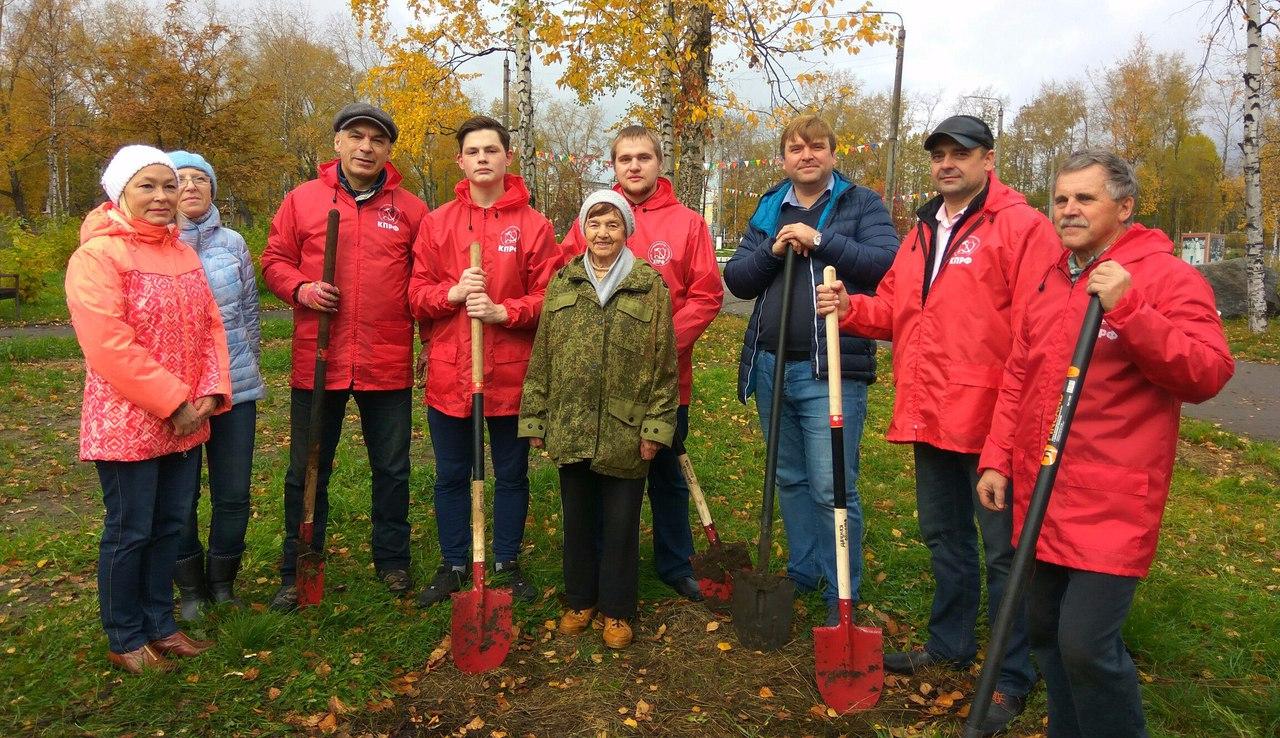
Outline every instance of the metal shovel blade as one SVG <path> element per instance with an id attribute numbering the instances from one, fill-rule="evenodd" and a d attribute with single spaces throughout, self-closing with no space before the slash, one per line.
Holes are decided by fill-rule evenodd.
<path id="1" fill-rule="evenodd" d="M 879 701 L 883 687 L 883 635 L 879 628 L 857 626 L 852 623 L 851 603 L 843 599 L 840 603 L 840 623 L 834 626 L 813 628 L 815 647 L 815 669 L 817 686 L 825 704 L 840 713 L 871 708 Z"/>
<path id="2" fill-rule="evenodd" d="M 735 574 L 751 569 L 751 560 L 747 547 L 741 543 L 722 544 L 710 547 L 705 553 L 692 556 L 690 562 L 707 607 L 715 612 L 727 612 L 731 609 Z"/>
<path id="3" fill-rule="evenodd" d="M 301 552 L 297 555 L 295 583 L 297 594 L 297 606 L 301 608 L 319 605 L 323 597 L 324 587 L 324 557 L 312 548 L 312 532 L 310 523 L 302 523 L 303 535 L 300 536 L 298 545 Z"/>
<path id="4" fill-rule="evenodd" d="M 453 660 L 460 671 L 468 673 L 478 673 L 495 669 L 503 663 L 510 649 L 512 632 L 512 593 L 507 589 L 491 589 L 484 585 L 483 563 L 472 575 L 478 586 L 469 591 L 454 593 L 452 597 L 451 631 Z"/>
<path id="5" fill-rule="evenodd" d="M 763 651 L 772 651 L 780 649 L 791 640 L 791 629 L 795 583 L 787 577 L 745 569 L 734 576 L 732 607 L 733 624 L 739 640 L 747 648 Z"/>

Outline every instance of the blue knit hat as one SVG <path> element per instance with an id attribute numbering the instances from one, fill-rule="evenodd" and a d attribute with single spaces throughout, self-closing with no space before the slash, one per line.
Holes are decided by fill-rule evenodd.
<path id="1" fill-rule="evenodd" d="M 212 195 L 216 197 L 217 179 L 212 165 L 201 155 L 183 150 L 177 150 L 168 153 L 176 169 L 189 168 L 195 168 L 208 175 L 212 183 Z"/>

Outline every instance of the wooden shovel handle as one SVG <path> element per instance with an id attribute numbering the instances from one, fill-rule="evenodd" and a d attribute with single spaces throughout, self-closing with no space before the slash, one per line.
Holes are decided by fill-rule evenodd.
<path id="1" fill-rule="evenodd" d="M 838 317 L 834 311 L 825 317 L 830 423 L 834 496 L 834 522 L 836 541 L 836 561 L 838 597 L 842 600 L 848 600 L 852 597 L 847 515 L 846 482 L 844 470 L 842 380 Z M 832 266 L 826 266 L 823 273 L 825 286 L 831 287 L 836 280 L 836 269 Z"/>
<path id="2" fill-rule="evenodd" d="M 484 342 L 482 321 L 476 317 L 470 320 L 473 393 L 472 420 L 473 424 L 473 475 L 471 490 L 472 561 L 475 571 L 482 577 L 485 550 L 484 484 L 483 401 L 484 371 Z M 482 255 L 480 242 L 471 242 L 470 247 L 470 266 L 474 268 L 481 267 Z M 477 579 L 476 586 L 483 586 L 482 580 Z"/>
<path id="3" fill-rule="evenodd" d="M 302 525 L 307 526 L 314 522 L 314 511 L 318 480 L 318 468 L 320 452 L 320 441 L 327 376 L 327 351 L 330 337 L 331 313 L 322 311 L 319 316 L 310 414 L 308 427 L 307 462 L 304 484 Z M 333 285 L 336 269 L 336 254 L 339 234 L 340 214 L 337 209 L 331 209 L 327 217 L 325 246 L 322 269 L 322 281 Z"/>
<path id="4" fill-rule="evenodd" d="M 484 370 L 483 361 L 483 322 L 477 318 L 472 318 L 470 322 L 471 336 L 472 366 L 472 378 L 476 393 L 482 391 Z M 482 266 L 481 246 L 479 242 L 472 242 L 470 246 L 470 267 L 477 268 Z"/>

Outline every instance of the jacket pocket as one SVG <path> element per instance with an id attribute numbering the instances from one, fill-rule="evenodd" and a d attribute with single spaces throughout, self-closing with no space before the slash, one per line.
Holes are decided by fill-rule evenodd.
<path id="1" fill-rule="evenodd" d="M 610 398 L 608 402 L 608 412 L 616 419 L 628 426 L 639 426 L 645 415 L 646 409 L 645 405 L 618 398 Z"/>
<path id="2" fill-rule="evenodd" d="M 1139 559 L 1148 545 L 1147 540 L 1152 528 L 1147 510 L 1148 474 L 1145 469 L 1072 459 L 1069 446 L 1063 455 L 1048 514 L 1056 528 L 1071 538 L 1071 544 L 1076 548 L 1119 553 Z"/>
<path id="3" fill-rule="evenodd" d="M 570 307 L 576 304 L 579 294 L 575 291 L 565 291 L 563 292 L 558 292 L 545 298 L 543 309 L 548 312 L 552 312 Z"/>
<path id="4" fill-rule="evenodd" d="M 654 309 L 651 305 L 636 298 L 624 295 L 617 298 L 617 310 L 622 313 L 631 317 L 638 321 L 646 323 L 650 322 L 653 318 Z"/>
<path id="5" fill-rule="evenodd" d="M 451 342 L 436 340 L 432 340 L 429 345 L 428 362 L 441 362 L 451 364 L 457 363 L 457 345 Z"/>
<path id="6" fill-rule="evenodd" d="M 950 383 L 970 387 L 999 388 L 1003 375 L 1003 367 L 998 365 L 955 363 L 948 368 L 948 378 Z"/>

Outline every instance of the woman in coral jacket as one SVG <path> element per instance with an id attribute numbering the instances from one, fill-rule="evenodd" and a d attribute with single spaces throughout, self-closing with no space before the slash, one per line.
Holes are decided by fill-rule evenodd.
<path id="1" fill-rule="evenodd" d="M 1164 233 L 1132 223 L 1137 185 L 1130 165 L 1111 152 L 1088 150 L 1072 154 L 1060 168 L 1054 187 L 1054 223 L 1066 249 L 1024 298 L 1023 322 L 1006 366 L 990 432 L 980 459 L 979 499 L 989 510 L 1005 509 L 1012 477 L 1013 539 L 1017 543 L 1090 295 L 1097 294 L 1104 314 L 1039 537 L 1027 598 L 1030 644 L 1048 690 L 1049 738 L 1125 738 L 1147 735 L 1136 670 L 1120 635 L 1139 581 L 1150 569 L 1170 488 L 1182 402 L 1202 402 L 1218 394 L 1235 370 L 1209 285 L 1196 270 L 1173 255 L 1173 245 Z"/>
<path id="2" fill-rule="evenodd" d="M 69 260 L 65 287 L 72 323 L 87 365 L 81 424 L 80 458 L 95 462 L 103 490 L 106 511 L 98 561 L 98 589 L 101 619 L 108 639 L 110 664 L 131 673 L 172 668 L 167 656 L 194 657 L 213 643 L 193 640 L 178 629 L 173 613 L 172 583 L 179 538 L 199 484 L 200 456 L 192 450 L 209 438 L 209 417 L 230 407 L 229 359 L 220 313 L 196 253 L 179 239 L 175 226 L 179 187 L 177 171 L 166 153 L 148 146 L 125 146 L 111 160 L 100 181 L 110 200 L 88 214 L 81 228 L 81 245 Z"/>

